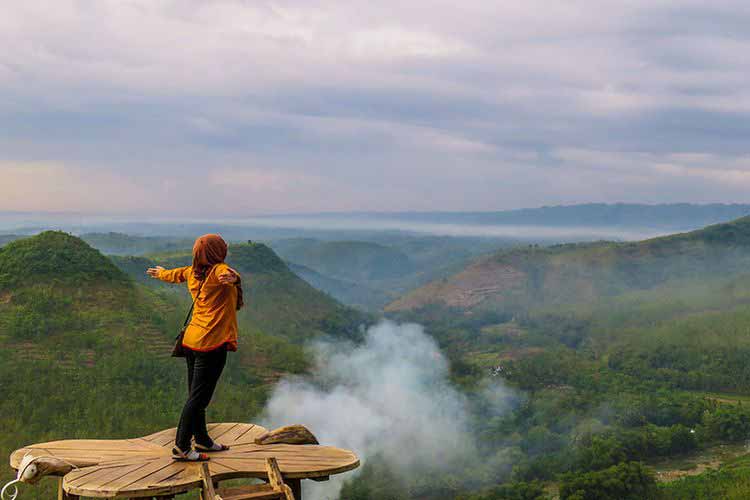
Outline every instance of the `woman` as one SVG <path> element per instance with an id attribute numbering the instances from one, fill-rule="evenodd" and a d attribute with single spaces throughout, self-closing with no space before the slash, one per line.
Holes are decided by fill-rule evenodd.
<path id="1" fill-rule="evenodd" d="M 215 452 L 227 450 L 227 446 L 212 441 L 207 430 L 205 412 L 226 362 L 227 351 L 237 351 L 237 312 L 243 305 L 240 275 L 224 263 L 227 253 L 227 244 L 218 234 L 208 234 L 198 238 L 194 244 L 192 266 L 167 270 L 159 266 L 147 269 L 147 274 L 154 278 L 171 283 L 186 283 L 195 302 L 191 320 L 184 333 L 183 344 L 186 354 L 189 396 L 184 406 L 177 430 L 173 458 L 184 461 L 202 461 L 210 459 L 205 452 Z M 191 449 L 191 438 L 196 443 Z"/>

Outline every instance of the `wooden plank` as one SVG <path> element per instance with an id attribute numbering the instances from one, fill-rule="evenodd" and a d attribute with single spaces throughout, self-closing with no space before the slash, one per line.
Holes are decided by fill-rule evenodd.
<path id="1" fill-rule="evenodd" d="M 220 439 L 227 433 L 241 424 L 233 423 L 222 423 L 216 425 L 213 429 L 209 431 L 209 435 L 211 439 L 216 441 Z"/>
<path id="2" fill-rule="evenodd" d="M 238 469 L 229 466 L 219 460 L 213 459 L 209 461 L 209 468 L 212 474 L 212 475 L 216 476 L 225 474 L 238 472 Z"/>
<path id="3" fill-rule="evenodd" d="M 174 465 L 174 462 L 170 459 L 163 459 L 150 462 L 144 467 L 140 469 L 134 470 L 110 482 L 107 486 L 107 491 L 112 492 L 117 492 L 125 490 L 130 486 L 137 483 L 140 485 L 143 484 L 147 489 L 148 485 L 147 480 L 162 471 Z M 178 472 L 180 467 L 172 469 L 171 474 Z"/>
<path id="4" fill-rule="evenodd" d="M 79 489 L 83 488 L 95 491 L 110 489 L 104 486 L 123 477 L 131 473 L 136 473 L 147 466 L 149 462 L 143 462 L 134 465 L 105 468 L 100 470 L 93 474 L 87 475 L 79 480 L 75 485 L 68 483 L 68 486 L 74 486 Z"/>
<path id="5" fill-rule="evenodd" d="M 250 427 L 242 434 L 235 439 L 235 445 L 246 444 L 254 444 L 255 438 L 260 435 L 261 435 L 268 431 L 264 427 L 252 424 L 250 424 Z"/>
<path id="6" fill-rule="evenodd" d="M 237 424 L 236 426 L 221 437 L 222 441 L 226 444 L 231 445 L 237 444 L 242 437 L 246 434 L 252 431 L 255 426 L 252 424 Z"/>
<path id="7" fill-rule="evenodd" d="M 106 471 L 114 469 L 116 470 L 125 465 L 132 465 L 132 463 L 127 463 L 125 464 L 119 463 L 114 464 L 93 466 L 87 468 L 79 469 L 72 471 L 64 477 L 65 484 L 69 486 L 75 486 L 86 481 L 86 478 L 90 475 L 98 473 L 102 471 Z M 143 463 L 139 461 L 138 463 Z"/>
<path id="8" fill-rule="evenodd" d="M 248 485 L 236 487 L 220 488 L 216 490 L 216 493 L 221 496 L 223 500 L 230 500 L 234 497 L 251 494 L 260 493 L 273 493 L 273 488 L 268 484 L 257 484 L 255 485 Z"/>
<path id="9" fill-rule="evenodd" d="M 161 467 L 153 471 L 148 475 L 134 481 L 121 487 L 121 491 L 129 488 L 137 482 L 139 488 L 150 488 L 154 487 L 163 481 L 183 471 L 184 469 L 184 464 L 173 461 L 170 457 L 163 462 Z"/>
<path id="10" fill-rule="evenodd" d="M 176 433 L 176 428 L 172 428 L 168 429 L 165 429 L 140 438 L 150 442 L 154 442 L 158 439 L 160 439 L 165 435 L 172 435 L 173 438 Z"/>

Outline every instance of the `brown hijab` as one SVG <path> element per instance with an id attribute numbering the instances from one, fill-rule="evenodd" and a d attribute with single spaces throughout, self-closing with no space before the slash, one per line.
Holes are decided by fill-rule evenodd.
<path id="1" fill-rule="evenodd" d="M 220 235 L 216 234 L 206 234 L 196 239 L 193 249 L 193 262 L 192 266 L 193 272 L 195 278 L 202 281 L 206 278 L 206 274 L 212 266 L 224 262 L 227 255 L 228 247 L 226 243 Z M 237 309 L 239 310 L 244 304 L 242 286 L 238 276 L 238 280 L 235 285 L 237 288 L 238 294 Z"/>

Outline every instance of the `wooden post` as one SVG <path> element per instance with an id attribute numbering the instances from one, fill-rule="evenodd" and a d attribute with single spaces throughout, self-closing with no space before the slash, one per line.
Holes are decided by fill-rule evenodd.
<path id="1" fill-rule="evenodd" d="M 285 481 L 290 487 L 294 496 L 295 500 L 302 500 L 301 487 L 301 479 L 289 479 Z"/>
<path id="2" fill-rule="evenodd" d="M 69 494 L 64 490 L 63 485 L 63 478 L 61 477 L 58 481 L 58 500 L 79 500 L 79 496 L 75 495 Z"/>
<path id="3" fill-rule="evenodd" d="M 273 490 L 282 493 L 282 500 L 299 500 L 299 492 L 295 493 L 292 485 L 295 480 L 291 480 L 289 484 L 286 483 L 278 466 L 277 460 L 273 457 L 266 458 L 266 466 L 269 483 Z M 299 480 L 295 481 L 299 484 Z"/>
<path id="4" fill-rule="evenodd" d="M 203 500 L 221 500 L 221 497 L 217 495 L 214 488 L 214 484 L 211 477 L 208 465 L 207 463 L 203 462 L 201 466 L 200 474 L 202 479 L 203 487 L 201 496 Z"/>

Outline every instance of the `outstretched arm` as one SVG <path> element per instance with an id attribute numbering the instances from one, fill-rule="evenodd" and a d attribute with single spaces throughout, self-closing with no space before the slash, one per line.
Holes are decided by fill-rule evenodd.
<path id="1" fill-rule="evenodd" d="M 186 272 L 189 267 L 184 267 L 168 270 L 160 266 L 156 266 L 146 270 L 147 274 L 153 278 L 172 283 L 181 283 L 186 281 Z"/>

